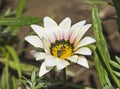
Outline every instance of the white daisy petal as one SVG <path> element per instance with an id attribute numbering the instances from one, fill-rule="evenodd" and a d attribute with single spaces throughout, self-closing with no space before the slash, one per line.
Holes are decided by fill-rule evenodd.
<path id="1" fill-rule="evenodd" d="M 74 41 L 79 33 L 80 29 L 75 29 L 77 30 L 72 30 L 71 35 L 70 33 L 70 38 L 69 39 L 71 43 L 74 43 Z"/>
<path id="2" fill-rule="evenodd" d="M 50 44 L 47 39 L 43 38 L 42 41 L 43 39 L 43 45 L 45 53 L 50 54 L 50 48 L 49 50 Z"/>
<path id="3" fill-rule="evenodd" d="M 67 40 L 70 32 L 71 23 L 71 19 L 68 17 L 64 19 L 59 25 L 61 33 L 61 39 L 63 39 L 63 38 Z"/>
<path id="4" fill-rule="evenodd" d="M 46 54 L 42 52 L 38 52 L 34 50 L 30 52 L 32 53 L 31 54 L 37 59 L 35 60 L 42 60 L 46 58 Z"/>
<path id="5" fill-rule="evenodd" d="M 92 53 L 90 49 L 86 47 L 81 47 L 83 48 L 80 48 L 73 53 L 75 53 L 85 55 L 91 55 Z"/>
<path id="6" fill-rule="evenodd" d="M 48 68 L 47 70 L 45 64 L 44 61 L 41 65 L 39 73 L 39 77 L 41 77 L 50 71 L 52 68 L 48 70 Z"/>
<path id="7" fill-rule="evenodd" d="M 54 56 L 48 55 L 47 56 L 45 60 L 45 65 L 49 67 L 52 67 L 56 65 L 56 58 Z"/>
<path id="8" fill-rule="evenodd" d="M 78 64 L 87 68 L 89 68 L 88 62 L 86 58 L 83 56 L 79 56 L 77 63 Z"/>
<path id="9" fill-rule="evenodd" d="M 36 25 L 31 25 L 32 28 L 37 35 L 41 38 L 44 36 L 44 28 L 40 26 Z"/>
<path id="10" fill-rule="evenodd" d="M 76 55 L 74 55 L 68 58 L 67 59 L 72 62 L 76 63 L 78 58 L 78 56 Z"/>
<path id="11" fill-rule="evenodd" d="M 57 24 L 54 20 L 49 17 L 45 17 L 44 20 L 44 25 L 46 32 L 45 31 L 46 35 L 46 37 L 47 35 L 49 39 L 52 43 L 54 40 L 55 38 L 55 40 L 60 39 L 60 33 L 59 28 Z"/>
<path id="12" fill-rule="evenodd" d="M 39 37 L 37 36 L 32 36 L 34 35 L 30 36 L 26 36 L 25 39 L 25 40 L 35 47 L 38 47 L 43 48 L 43 44 Z"/>
<path id="13" fill-rule="evenodd" d="M 75 24 L 71 27 L 71 31 L 72 30 L 80 29 L 86 22 L 86 20 L 82 20 L 84 21 L 81 21 Z"/>
<path id="14" fill-rule="evenodd" d="M 45 29 L 50 30 L 52 30 L 56 28 L 57 27 L 58 27 L 57 23 L 55 21 L 49 17 L 44 17 L 44 25 Z"/>
<path id="15" fill-rule="evenodd" d="M 56 69 L 59 70 L 61 70 L 68 66 L 70 63 L 68 61 L 61 59 L 56 59 L 57 61 Z"/>
<path id="16" fill-rule="evenodd" d="M 45 36 L 51 43 L 55 42 L 56 39 L 57 41 L 57 37 L 54 31 L 52 30 L 46 30 L 45 32 Z"/>
<path id="17" fill-rule="evenodd" d="M 85 46 L 89 44 L 91 44 L 95 42 L 95 41 L 96 40 L 91 37 L 85 37 L 85 39 L 84 37 L 76 47 L 75 49 L 78 49 L 80 47 Z"/>
<path id="18" fill-rule="evenodd" d="M 74 44 L 78 44 L 80 40 L 83 36 L 88 30 L 91 26 L 91 24 L 87 24 L 85 25 L 80 29 L 79 33 L 76 38 L 76 40 Z"/>

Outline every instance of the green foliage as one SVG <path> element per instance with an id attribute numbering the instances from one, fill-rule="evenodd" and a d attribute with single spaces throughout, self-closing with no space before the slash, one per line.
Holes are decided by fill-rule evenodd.
<path id="1" fill-rule="evenodd" d="M 1 74 L 0 78 L 2 82 L 5 86 L 5 89 L 10 89 L 10 88 L 14 89 L 18 89 L 19 87 L 18 88 L 19 81 L 17 80 L 20 80 L 23 73 L 27 75 L 29 75 L 29 73 L 34 66 L 35 70 L 39 70 L 38 69 L 36 66 L 32 65 L 31 65 L 29 61 L 25 62 L 21 62 L 18 54 L 14 48 L 13 46 L 18 40 L 17 36 L 20 29 L 20 26 L 24 26 L 33 24 L 38 23 L 42 21 L 42 19 L 37 17 L 26 17 L 22 16 L 23 10 L 24 12 L 25 5 L 27 0 L 19 0 L 18 6 L 16 10 L 14 11 L 13 12 L 11 8 L 9 8 L 5 10 L 1 11 L 0 16 L 0 65 L 2 64 L 2 67 L 0 66 L 2 68 Z M 0 84 L 0 89 L 3 89 L 1 85 Z M 17 74 L 16 76 L 14 73 L 14 72 Z M 12 73 L 11 71 L 12 69 Z M 22 46 L 22 43 L 21 44 Z"/>
<path id="2" fill-rule="evenodd" d="M 95 66 L 98 73 L 99 78 L 101 85 L 104 89 L 108 89 L 106 88 L 109 87 L 109 89 L 113 89 L 113 88 L 108 78 L 108 75 L 105 69 L 104 70 L 104 65 L 103 67 L 101 60 L 100 62 L 101 58 L 97 52 L 95 50 L 94 52 L 94 56 L 95 54 L 94 58 Z"/>
<path id="3" fill-rule="evenodd" d="M 41 22 L 43 20 L 41 18 L 35 17 L 13 17 L 9 18 L 0 18 L 0 25 L 5 26 L 22 26 L 29 25 Z"/>
<path id="4" fill-rule="evenodd" d="M 109 4 L 105 1 L 95 0 L 85 0 L 85 4 L 86 3 L 93 5 L 96 5 L 101 4 L 99 5 L 104 4 Z"/>
<path id="5" fill-rule="evenodd" d="M 26 89 L 40 89 L 46 85 L 45 81 L 44 83 L 42 79 L 37 77 L 35 71 L 36 70 L 33 70 L 31 75 L 31 79 L 30 80 L 24 77 L 23 76 L 24 80 L 22 80 L 23 84 L 25 85 Z"/>
<path id="6" fill-rule="evenodd" d="M 4 86 L 0 80 L 0 89 L 5 89 Z"/>
<path id="7" fill-rule="evenodd" d="M 94 8 L 92 10 L 92 19 L 94 31 L 94 33 L 96 40 L 96 46 L 97 46 L 95 51 L 94 52 L 95 58 L 94 56 L 95 64 L 96 68 L 98 72 L 100 82 L 103 88 L 104 89 L 114 89 L 111 84 L 109 77 L 109 73 L 110 75 L 112 78 L 112 79 L 118 88 L 120 88 L 120 81 L 117 77 L 115 73 L 116 73 L 119 74 L 116 72 L 114 72 L 113 68 L 111 67 L 110 63 L 112 63 L 112 66 L 117 67 L 119 70 L 118 63 L 111 61 L 111 60 L 107 47 L 105 39 L 103 35 L 102 28 L 102 26 L 100 18 L 98 14 L 98 9 L 95 5 Z"/>
<path id="8" fill-rule="evenodd" d="M 116 56 L 116 60 L 120 66 L 120 58 Z"/>
<path id="9" fill-rule="evenodd" d="M 18 87 L 16 83 L 17 79 L 13 76 L 12 77 L 12 83 L 13 87 L 12 85 L 13 89 L 18 89 Z"/>
<path id="10" fill-rule="evenodd" d="M 10 55 L 13 59 L 16 66 L 19 78 L 20 80 L 21 76 L 21 73 L 20 62 L 17 54 L 14 48 L 10 46 L 6 46 L 6 48 L 8 51 Z"/>
<path id="11" fill-rule="evenodd" d="M 5 89 L 9 89 L 9 68 L 8 64 L 9 62 L 8 57 L 9 59 L 9 55 L 10 54 L 6 53 L 5 49 L 1 48 L 0 50 L 2 51 L 3 57 L 6 59 L 3 59 L 7 62 L 5 62 L 5 66 L 2 73 L 2 79 L 1 82 L 2 80 L 5 86 Z"/>
<path id="12" fill-rule="evenodd" d="M 12 32 L 10 27 L 1 27 L 0 30 L 0 46 L 9 45 L 11 45 L 17 41 L 17 39 L 15 38 L 17 38 L 14 34 L 13 36 L 13 32 Z"/>
<path id="13" fill-rule="evenodd" d="M 112 67 L 113 66 L 114 67 L 114 71 L 113 71 L 116 76 L 120 77 L 120 71 L 119 73 L 120 69 L 120 58 L 116 56 L 116 61 L 110 61 Z M 120 83 L 120 80 L 119 81 Z"/>
<path id="14" fill-rule="evenodd" d="M 55 87 L 61 84 L 63 84 L 57 80 L 57 82 L 52 82 L 52 81 L 56 79 L 52 79 L 49 84 L 49 86 L 47 82 L 44 82 L 42 78 L 38 78 L 38 77 L 35 72 L 35 71 L 39 69 L 36 66 L 32 65 L 27 61 L 28 62 L 21 62 L 19 56 L 12 45 L 16 43 L 16 40 L 15 40 L 20 29 L 19 28 L 20 26 L 24 26 L 38 23 L 42 21 L 44 19 L 37 17 L 26 17 L 22 16 L 25 6 L 27 0 L 19 0 L 19 2 L 16 12 L 12 12 L 11 8 L 8 8 L 0 17 L 0 59 L 0 63 L 4 65 L 2 73 L 1 80 L 3 83 L 0 82 L 0 89 L 10 89 L 11 86 L 12 88 L 13 89 L 17 89 L 19 88 L 17 84 L 19 83 L 18 79 L 19 81 L 20 79 L 27 89 L 40 89 L 48 85 L 47 88 L 51 87 Z M 120 74 L 120 58 L 116 56 L 116 60 L 112 61 L 110 56 L 102 30 L 102 26 L 101 21 L 98 15 L 98 9 L 95 5 L 94 8 L 92 10 L 92 19 L 94 31 L 95 38 L 96 40 L 96 50 L 94 50 L 94 59 L 96 70 L 97 70 L 100 82 L 103 89 L 114 89 L 111 83 L 110 77 L 118 88 L 120 89 L 120 78 L 119 80 Z M 117 12 L 118 18 L 119 32 L 120 30 L 120 0 L 113 0 L 113 2 Z M 69 83 L 68 82 L 67 86 L 78 89 L 93 89 L 89 87 L 83 88 L 83 86 L 77 84 Z M 93 0 L 91 1 L 89 0 L 85 1 L 89 4 L 94 5 L 103 4 L 107 4 L 107 2 L 103 1 Z M 23 80 L 21 80 L 21 77 L 23 73 L 28 76 L 31 75 L 31 78 L 30 79 L 23 77 Z M 11 73 L 10 70 L 11 69 L 17 71 L 17 74 L 18 78 Z M 34 66 L 34 69 L 32 73 L 33 74 L 29 74 L 29 73 Z M 95 47 L 91 46 L 90 47 L 94 49 L 95 49 Z M 13 16 L 15 17 L 11 17 L 11 15 Z M 4 83 L 4 87 L 3 85 Z"/>
<path id="15" fill-rule="evenodd" d="M 26 0 L 19 0 L 19 4 L 17 9 L 16 16 L 17 17 L 21 16 L 21 15 L 23 12 L 26 4 Z"/>

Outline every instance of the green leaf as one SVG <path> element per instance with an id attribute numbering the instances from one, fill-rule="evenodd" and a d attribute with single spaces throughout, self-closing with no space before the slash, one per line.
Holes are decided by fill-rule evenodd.
<path id="1" fill-rule="evenodd" d="M 98 8 L 95 6 L 92 10 L 92 22 L 93 24 L 94 34 L 96 41 L 96 45 L 99 51 L 99 52 L 101 55 L 105 64 L 108 65 L 109 65 L 110 56 L 108 51 L 105 39 L 103 35 L 102 28 L 102 24 L 100 18 L 98 14 Z"/>
<path id="2" fill-rule="evenodd" d="M 114 71 L 115 75 L 119 77 L 120 77 L 120 72 Z"/>
<path id="3" fill-rule="evenodd" d="M 3 17 L 8 16 L 9 16 L 11 12 L 11 8 L 8 8 L 3 15 Z"/>
<path id="4" fill-rule="evenodd" d="M 95 52 L 94 50 L 94 56 L 95 54 L 94 58 L 95 66 L 98 73 L 98 76 L 101 84 L 103 88 L 106 86 L 112 87 L 110 88 L 113 89 L 113 88 L 108 77 L 108 75 L 101 62 L 100 63 L 101 58 L 97 50 L 97 48 Z"/>
<path id="5" fill-rule="evenodd" d="M 26 0 L 19 0 L 19 2 L 16 12 L 16 17 L 20 17 L 22 14 L 25 8 L 26 2 Z M 21 26 L 14 26 L 13 29 L 12 33 L 13 35 L 17 35 L 19 31 L 20 27 Z"/>
<path id="6" fill-rule="evenodd" d="M 96 46 L 98 53 L 95 54 L 95 57 L 97 54 L 97 58 L 101 61 L 100 62 L 104 63 L 102 65 L 104 70 L 107 70 L 110 75 L 114 81 L 116 85 L 116 86 L 120 88 L 120 84 L 119 80 L 114 74 L 112 69 L 110 65 L 110 60 L 111 60 L 108 49 L 106 43 L 105 39 L 103 35 L 102 28 L 102 24 L 100 18 L 98 14 L 98 9 L 96 5 L 95 5 L 93 9 L 92 10 L 92 20 L 94 32 L 94 35 L 96 39 L 96 44 L 97 48 Z M 104 81 L 101 80 L 101 84 L 104 88 Z M 99 69 L 100 68 L 96 69 L 99 70 Z M 100 76 L 99 80 L 101 78 Z M 104 72 L 103 74 L 105 75 Z M 102 69 L 101 71 L 103 71 Z"/>
<path id="7" fill-rule="evenodd" d="M 9 89 L 10 88 L 9 81 L 10 77 L 9 79 L 9 54 L 7 53 L 6 52 L 4 48 L 2 48 L 0 49 L 2 52 L 2 54 L 4 58 L 5 62 L 4 65 L 5 63 L 5 68 L 3 69 L 2 78 L 3 80 L 1 81 L 4 81 L 5 87 L 5 89 Z"/>
<path id="8" fill-rule="evenodd" d="M 114 89 L 110 87 L 111 86 L 106 85 L 103 89 Z"/>
<path id="9" fill-rule="evenodd" d="M 109 4 L 105 1 L 101 1 L 95 0 L 85 0 L 85 4 L 86 3 L 93 5 L 104 4 L 104 5 Z"/>
<path id="10" fill-rule="evenodd" d="M 96 88 L 86 87 L 84 88 L 87 89 L 94 89 Z"/>
<path id="11" fill-rule="evenodd" d="M 0 80 L 0 89 L 5 89 L 3 84 Z"/>
<path id="12" fill-rule="evenodd" d="M 22 75 L 20 65 L 20 61 L 16 52 L 14 48 L 10 46 L 6 46 L 7 49 L 9 53 L 13 59 L 16 66 L 19 78 L 20 80 L 21 77 L 21 73 Z"/>
<path id="13" fill-rule="evenodd" d="M 32 84 L 34 82 L 36 77 L 35 70 L 33 70 L 32 72 L 31 79 Z"/>
<path id="14" fill-rule="evenodd" d="M 12 78 L 12 83 L 13 87 L 12 85 L 13 89 L 18 89 L 15 77 L 13 75 Z"/>
<path id="15" fill-rule="evenodd" d="M 6 52 L 5 57 L 6 62 L 5 65 L 5 77 L 6 89 L 9 89 L 10 88 L 9 81 L 10 77 L 9 79 L 9 69 L 8 64 L 9 60 L 9 56 Z"/>
<path id="16" fill-rule="evenodd" d="M 31 75 L 31 79 L 30 80 L 24 77 L 23 78 L 22 83 L 27 87 L 25 88 L 32 89 L 40 89 L 45 86 L 45 84 L 41 78 L 37 77 L 36 76 L 35 70 L 33 70 Z"/>
<path id="17" fill-rule="evenodd" d="M 38 71 L 38 67 L 35 66 L 30 64 L 28 60 L 26 64 L 26 62 L 22 62 L 20 63 L 20 67 L 23 73 L 24 72 L 26 75 L 27 73 L 28 72 L 32 71 L 30 70 L 34 68 L 34 70 Z M 18 70 L 17 69 L 16 65 L 13 60 L 9 60 L 9 67 L 14 70 Z M 4 60 L 0 58 L 0 62 L 3 64 L 5 64 L 6 60 Z M 28 74 L 29 76 L 29 73 Z"/>
<path id="18" fill-rule="evenodd" d="M 21 16 L 22 13 L 24 9 L 26 4 L 26 0 L 19 0 L 19 4 L 17 9 L 16 16 L 17 17 Z"/>
<path id="19" fill-rule="evenodd" d="M 106 84 L 107 85 L 104 85 L 109 87 L 109 89 L 113 89 L 112 85 L 109 79 L 107 72 L 105 70 L 105 78 L 104 76 Z M 101 69 L 101 71 L 102 71 L 102 70 Z"/>
<path id="20" fill-rule="evenodd" d="M 21 77 L 24 78 L 20 81 L 26 86 L 28 85 L 26 84 L 31 85 L 28 87 L 32 86 L 32 84 L 30 80 L 23 76 Z"/>
<path id="21" fill-rule="evenodd" d="M 13 26 L 22 26 L 29 25 L 41 22 L 43 20 L 41 18 L 35 17 L 13 17 L 9 18 L 0 18 L 0 25 Z"/>
<path id="22" fill-rule="evenodd" d="M 111 65 L 120 70 L 120 65 L 116 62 L 111 60 L 111 62 L 110 60 Z"/>
<path id="23" fill-rule="evenodd" d="M 115 57 L 118 63 L 120 64 L 120 58 L 116 56 L 117 57 Z"/>

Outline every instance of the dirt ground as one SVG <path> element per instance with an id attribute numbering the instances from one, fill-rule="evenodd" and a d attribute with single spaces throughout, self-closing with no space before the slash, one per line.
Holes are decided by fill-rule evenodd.
<path id="1" fill-rule="evenodd" d="M 85 3 L 83 2 L 86 0 L 27 0 L 27 2 L 24 13 L 22 14 L 25 16 L 31 16 L 40 17 L 51 16 L 55 17 L 55 19 L 58 23 L 66 17 L 70 17 L 72 21 L 72 25 L 73 24 L 81 20 L 85 20 L 88 22 L 86 23 L 91 23 L 91 12 L 92 6 Z M 103 19 L 103 23 L 105 35 L 106 38 L 108 43 L 108 46 L 113 55 L 115 53 L 119 54 L 120 52 L 120 46 L 119 48 L 120 42 L 120 36 L 117 30 L 117 22 L 114 20 L 113 19 L 105 20 L 107 17 L 115 16 L 115 11 L 114 7 L 113 7 L 109 5 L 99 5 L 101 19 Z M 81 68 L 82 67 L 77 67 L 77 68 L 82 70 L 77 73 L 79 74 L 73 77 L 73 82 L 78 83 L 78 82 L 82 82 L 83 85 L 88 86 L 94 87 L 97 89 L 101 89 L 98 79 L 98 77 L 95 70 L 93 66 L 90 66 L 92 67 L 88 70 Z M 23 27 L 20 32 L 20 38 L 23 39 L 28 33 L 32 29 L 29 27 Z M 7 0 L 7 4 L 8 2 L 14 8 L 18 7 L 17 6 L 17 0 Z M 93 29 L 91 28 L 87 33 L 87 35 L 92 36 L 93 36 Z M 92 59 L 89 59 L 93 61 L 92 57 L 89 57 Z M 107 0 L 105 1 L 109 1 L 111 0 Z"/>

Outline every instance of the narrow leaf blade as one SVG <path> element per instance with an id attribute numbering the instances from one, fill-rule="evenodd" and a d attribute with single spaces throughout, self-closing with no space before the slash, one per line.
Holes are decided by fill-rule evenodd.
<path id="1" fill-rule="evenodd" d="M 20 61 L 16 52 L 13 47 L 9 46 L 6 46 L 7 49 L 13 59 L 16 66 L 19 78 L 21 78 L 21 73 L 22 75 L 20 65 Z"/>
<path id="2" fill-rule="evenodd" d="M 116 62 L 111 60 L 111 62 L 110 60 L 111 65 L 120 70 L 120 65 Z"/>
<path id="3" fill-rule="evenodd" d="M 0 25 L 13 26 L 22 26 L 29 25 L 41 22 L 43 20 L 41 18 L 35 17 L 13 17 L 9 18 L 0 18 Z"/>

